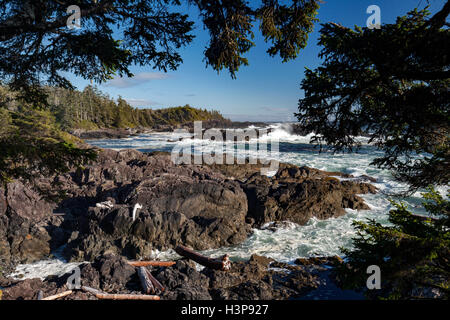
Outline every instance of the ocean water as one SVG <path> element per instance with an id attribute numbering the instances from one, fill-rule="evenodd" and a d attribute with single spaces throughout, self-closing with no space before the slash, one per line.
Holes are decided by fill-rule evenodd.
<path id="1" fill-rule="evenodd" d="M 375 147 L 368 144 L 368 138 L 357 137 L 363 146 L 355 153 L 334 153 L 328 150 L 321 152 L 313 145 L 309 143 L 311 135 L 304 136 L 294 135 L 290 124 L 271 124 L 272 132 L 258 139 L 251 139 L 247 145 L 237 149 L 234 143 L 186 139 L 178 142 L 179 138 L 190 137 L 190 134 L 180 132 L 174 133 L 152 133 L 121 139 L 91 140 L 90 144 L 100 147 L 118 150 L 133 148 L 143 152 L 160 151 L 171 151 L 175 148 L 193 149 L 194 153 L 223 152 L 234 152 L 238 158 L 247 156 L 271 159 L 302 166 L 307 166 L 328 171 L 339 171 L 357 176 L 366 175 L 376 178 L 377 182 L 373 183 L 380 191 L 376 194 L 361 195 L 371 209 L 363 211 L 346 209 L 346 216 L 324 220 L 313 219 L 303 226 L 288 222 L 274 231 L 268 230 L 254 230 L 253 234 L 244 242 L 237 246 L 204 251 L 205 255 L 216 256 L 226 253 L 234 260 L 243 260 L 254 254 L 264 255 L 285 262 L 290 262 L 299 257 L 342 255 L 340 247 L 351 248 L 355 232 L 351 222 L 355 220 L 363 221 L 369 218 L 383 224 L 388 224 L 388 213 L 391 207 L 389 200 L 391 194 L 404 190 L 406 186 L 394 181 L 388 171 L 379 169 L 370 165 L 371 161 L 381 154 Z M 72 267 L 59 258 L 39 262 L 29 265 L 19 265 L 13 276 L 23 278 L 44 277 L 50 274 L 58 274 Z M 420 191 L 412 196 L 402 200 L 408 204 L 412 210 L 420 214 L 425 213 L 421 207 Z M 178 256 L 170 250 L 166 252 L 155 252 L 155 258 L 168 259 Z M 257 146 L 264 146 L 265 142 L 273 152 L 265 152 L 257 150 Z M 278 152 L 274 152 L 276 144 L 278 140 Z"/>

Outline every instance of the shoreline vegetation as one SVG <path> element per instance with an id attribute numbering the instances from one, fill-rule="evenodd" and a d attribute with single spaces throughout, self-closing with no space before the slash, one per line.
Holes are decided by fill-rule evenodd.
<path id="1" fill-rule="evenodd" d="M 155 109 L 151 108 L 134 108 L 127 101 L 120 97 L 116 101 L 93 86 L 89 85 L 81 91 L 52 87 L 45 87 L 47 97 L 48 109 L 56 125 L 62 130 L 78 138 L 85 139 L 123 138 L 149 132 L 171 132 L 179 127 L 192 131 L 194 121 L 202 121 L 203 129 L 214 128 L 245 129 L 252 125 L 257 126 L 267 126 L 266 122 L 232 121 L 224 117 L 219 111 L 196 108 L 188 105 Z M 18 110 L 16 95 L 3 86 L 0 86 L 0 104 L 10 110 Z"/>

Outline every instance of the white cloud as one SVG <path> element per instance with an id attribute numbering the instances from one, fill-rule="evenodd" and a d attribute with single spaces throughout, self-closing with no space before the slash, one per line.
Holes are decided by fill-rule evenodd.
<path id="1" fill-rule="evenodd" d="M 110 87 L 121 88 L 127 88 L 140 85 L 154 80 L 161 80 L 166 79 L 169 77 L 167 74 L 159 72 L 143 72 L 135 75 L 131 78 L 117 77 L 107 82 L 106 86 Z"/>

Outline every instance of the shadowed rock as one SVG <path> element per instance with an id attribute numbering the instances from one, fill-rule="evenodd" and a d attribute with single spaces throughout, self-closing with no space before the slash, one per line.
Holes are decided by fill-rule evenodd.
<path id="1" fill-rule="evenodd" d="M 253 255 L 247 262 L 233 262 L 231 271 L 221 271 L 205 269 L 198 271 L 193 261 L 179 260 L 172 267 L 152 267 L 148 269 L 157 280 L 162 284 L 165 289 L 160 295 L 163 300 L 187 300 L 234 299 L 238 300 L 283 299 L 298 298 L 318 287 L 320 280 L 319 273 L 322 269 L 318 266 L 317 271 L 307 271 L 300 267 L 283 270 L 284 264 L 278 265 L 277 271 L 270 269 L 269 263 L 274 263 L 273 259 Z M 129 265 L 123 257 L 112 255 L 97 257 L 93 263 L 80 265 L 81 285 L 91 287 L 109 293 L 142 294 L 142 289 L 135 268 Z M 3 296 L 5 300 L 21 299 L 32 300 L 37 298 L 38 291 L 42 290 L 44 297 L 68 290 L 65 285 L 71 272 L 60 277 L 51 276 L 43 281 L 39 279 L 30 279 L 14 283 L 5 288 Z M 63 300 L 97 299 L 91 295 L 77 290 Z"/>
<path id="2" fill-rule="evenodd" d="M 31 262 L 49 255 L 50 251 L 66 243 L 65 256 L 71 260 L 94 260 L 97 256 L 109 253 L 119 254 L 133 259 L 149 257 L 154 249 L 163 250 L 181 244 L 200 250 L 238 244 L 248 238 L 252 227 L 258 227 L 269 221 L 291 221 L 302 225 L 312 217 L 323 219 L 344 215 L 344 208 L 369 209 L 357 194 L 377 191 L 372 185 L 358 181 L 346 174 L 326 172 L 310 168 L 282 164 L 274 177 L 261 176 L 259 172 L 262 165 L 239 164 L 231 165 L 175 165 L 167 153 L 145 154 L 135 150 L 101 150 L 97 162 L 53 178 L 43 177 L 38 179 L 39 186 L 65 193 L 65 198 L 57 204 L 46 201 L 27 184 L 17 181 L 0 190 L 0 250 L 3 268 L 22 262 Z M 142 206 L 133 221 L 132 211 L 136 203 Z M 55 217 L 54 212 L 64 215 Z M 347 179 L 342 181 L 333 176 Z"/>

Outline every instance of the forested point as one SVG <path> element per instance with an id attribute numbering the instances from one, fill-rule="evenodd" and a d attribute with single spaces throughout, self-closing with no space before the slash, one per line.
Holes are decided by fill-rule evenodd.
<path id="1" fill-rule="evenodd" d="M 56 122 L 63 131 L 71 131 L 75 129 L 82 129 L 91 130 L 107 128 L 133 128 L 140 127 L 151 128 L 162 125 L 174 125 L 183 124 L 196 121 L 219 120 L 223 122 L 228 121 L 218 111 L 195 108 L 188 105 L 160 109 L 138 108 L 133 107 L 124 99 L 119 97 L 117 101 L 100 91 L 97 87 L 89 85 L 82 91 L 68 89 L 56 87 L 45 87 L 48 103 L 48 110 L 54 117 Z M 6 106 L 6 109 L 12 112 L 19 108 L 19 103 L 13 92 L 9 91 L 6 87 L 2 86 L 0 89 L 0 105 Z"/>

